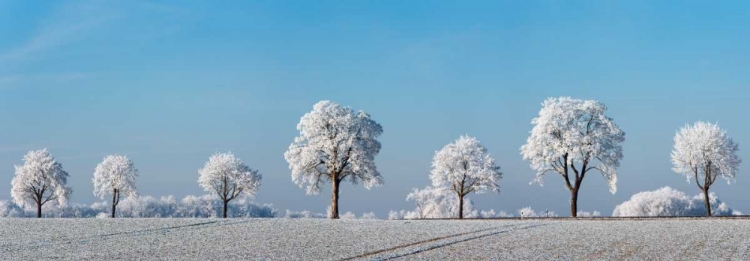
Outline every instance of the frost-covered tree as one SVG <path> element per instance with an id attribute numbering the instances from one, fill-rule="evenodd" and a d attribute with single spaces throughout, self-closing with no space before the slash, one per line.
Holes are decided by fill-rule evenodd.
<path id="1" fill-rule="evenodd" d="M 625 139 L 625 133 L 605 114 L 607 107 L 598 101 L 573 99 L 568 96 L 558 98 L 549 98 L 543 102 L 539 116 L 531 121 L 534 125 L 526 144 L 521 147 L 521 153 L 524 159 L 530 162 L 532 169 L 537 171 L 534 181 L 543 186 L 543 176 L 550 172 L 558 173 L 563 178 L 566 187 L 571 193 L 570 203 L 572 218 L 577 216 L 577 203 L 579 191 L 583 180 L 590 171 L 595 170 L 599 172 L 607 179 L 610 191 L 613 195 L 616 191 L 617 173 L 616 168 L 620 166 L 620 161 L 623 157 L 622 143 Z"/>
<path id="2" fill-rule="evenodd" d="M 63 170 L 62 166 L 46 149 L 31 151 L 26 154 L 23 159 L 24 163 L 22 166 L 15 166 L 15 175 L 11 183 L 12 187 L 11 194 L 13 201 L 17 204 L 29 208 L 36 206 L 37 214 L 37 218 L 41 218 L 42 214 L 42 206 L 49 202 L 56 202 L 61 205 L 64 205 L 72 192 L 71 188 L 67 187 L 67 179 L 70 175 Z"/>
<path id="3" fill-rule="evenodd" d="M 690 182 L 691 176 L 703 193 L 708 217 L 712 215 L 709 199 L 709 188 L 720 177 L 724 178 L 729 184 L 734 180 L 740 164 L 741 160 L 737 154 L 739 147 L 737 143 L 726 134 L 718 125 L 705 122 L 698 122 L 693 125 L 683 127 L 676 135 L 674 139 L 675 144 L 671 156 L 674 171 L 687 177 L 687 181 Z"/>
<path id="4" fill-rule="evenodd" d="M 198 182 L 205 191 L 217 193 L 223 204 L 223 218 L 227 218 L 227 206 L 230 201 L 242 195 L 249 197 L 253 197 L 260 187 L 262 176 L 258 171 L 250 168 L 232 153 L 219 153 L 211 156 L 202 169 L 199 170 L 199 177 Z"/>
<path id="5" fill-rule="evenodd" d="M 356 112 L 349 108 L 330 101 L 321 101 L 314 105 L 313 110 L 302 117 L 297 127 L 301 135 L 297 136 L 284 155 L 292 172 L 292 181 L 301 187 L 307 186 L 307 194 L 318 194 L 325 183 L 332 182 L 332 194 L 329 217 L 333 219 L 339 218 L 339 187 L 342 181 L 348 181 L 354 184 L 362 182 L 367 189 L 383 184 L 383 179 L 376 167 L 374 159 L 379 152 L 382 144 L 376 139 L 383 133 L 382 127 L 363 111 Z"/>
<path id="6" fill-rule="evenodd" d="M 500 167 L 496 165 L 495 161 L 490 155 L 487 150 L 476 138 L 468 136 L 462 136 L 454 142 L 447 145 L 442 149 L 435 153 L 432 164 L 432 169 L 430 176 L 433 186 L 437 188 L 444 188 L 456 193 L 458 204 L 458 218 L 461 219 L 464 217 L 463 209 L 464 197 L 471 193 L 482 193 L 489 191 L 499 192 L 499 182 L 502 176 L 500 171 Z"/>
<path id="7" fill-rule="evenodd" d="M 138 175 L 138 171 L 134 166 L 133 162 L 125 156 L 119 155 L 110 155 L 105 157 L 103 161 L 96 167 L 92 181 L 94 188 L 94 195 L 102 199 L 108 195 L 112 195 L 111 218 L 115 218 L 116 210 L 122 196 L 130 197 L 137 195 L 135 180 Z"/>

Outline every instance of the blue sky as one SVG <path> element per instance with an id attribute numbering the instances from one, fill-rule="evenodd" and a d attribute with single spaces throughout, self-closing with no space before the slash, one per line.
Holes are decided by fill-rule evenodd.
<path id="1" fill-rule="evenodd" d="M 293 184 L 283 153 L 296 135 L 296 123 L 317 101 L 327 99 L 366 111 L 384 127 L 383 148 L 376 160 L 386 185 L 370 190 L 349 185 L 342 187 L 341 211 L 374 212 L 383 218 L 389 209 L 413 209 L 413 203 L 404 200 L 411 188 L 429 185 L 430 161 L 435 151 L 465 133 L 478 137 L 505 171 L 500 194 L 472 195 L 478 208 L 512 211 L 525 206 L 567 214 L 569 196 L 559 176 L 548 175 L 545 186 L 529 185 L 534 173 L 518 154 L 545 97 L 566 96 L 603 101 L 609 108 L 608 114 L 627 132 L 617 194 L 610 195 L 601 175 L 586 176 L 579 199 L 579 209 L 610 214 L 613 208 L 636 192 L 671 186 L 692 195 L 699 193 L 697 187 L 671 171 L 669 156 L 675 131 L 686 124 L 701 120 L 717 122 L 741 145 L 740 157 L 750 160 L 746 147 L 750 142 L 750 123 L 746 120 L 750 89 L 750 5 L 745 1 L 529 1 L 276 1 L 48 1 L 36 2 L 0 0 L 0 185 L 0 199 L 8 199 L 13 170 L 27 150 L 48 147 L 70 174 L 74 202 L 94 203 L 91 181 L 93 170 L 106 154 L 127 154 L 141 171 L 137 183 L 142 195 L 183 195 L 203 193 L 197 184 L 197 171 L 212 153 L 230 150 L 263 174 L 263 184 L 256 200 L 283 209 L 324 211 L 329 201 L 328 191 L 311 197 Z M 742 166 L 735 184 L 718 183 L 711 189 L 733 207 L 750 213 L 750 176 Z"/>

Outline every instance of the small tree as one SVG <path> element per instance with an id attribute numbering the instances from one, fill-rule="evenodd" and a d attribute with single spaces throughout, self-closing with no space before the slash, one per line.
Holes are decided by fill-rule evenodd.
<path id="1" fill-rule="evenodd" d="M 709 199 L 709 187 L 720 177 L 724 178 L 730 184 L 735 178 L 741 160 L 736 153 L 739 149 L 738 144 L 725 133 L 718 125 L 704 122 L 698 122 L 691 126 L 685 126 L 677 133 L 674 139 L 675 144 L 671 156 L 674 171 L 687 177 L 687 181 L 690 182 L 691 177 L 694 178 L 697 185 L 703 193 L 707 216 L 712 215 Z"/>
<path id="2" fill-rule="evenodd" d="M 258 171 L 248 167 L 238 158 L 231 153 L 221 153 L 212 155 L 202 169 L 199 170 L 199 177 L 198 182 L 202 188 L 207 191 L 216 193 L 223 202 L 223 218 L 227 218 L 227 208 L 230 201 L 242 195 L 250 197 L 254 196 L 259 189 L 262 177 Z"/>
<path id="3" fill-rule="evenodd" d="M 133 162 L 125 156 L 117 155 L 110 155 L 105 157 L 103 161 L 96 167 L 92 181 L 94 188 L 94 195 L 102 199 L 108 195 L 112 195 L 111 217 L 115 219 L 116 209 L 123 194 L 129 197 L 136 196 L 137 192 L 135 184 L 135 180 L 138 175 L 138 171 L 134 166 Z"/>
<path id="4" fill-rule="evenodd" d="M 42 214 L 42 206 L 48 202 L 55 201 L 59 204 L 64 205 L 72 192 L 72 191 L 67 185 L 68 173 L 64 171 L 61 164 L 55 160 L 46 149 L 31 151 L 26 154 L 23 159 L 24 163 L 22 166 L 15 166 L 15 175 L 11 183 L 12 184 L 11 195 L 14 202 L 27 208 L 36 207 L 37 213 L 37 218 L 41 218 Z"/>
<path id="5" fill-rule="evenodd" d="M 531 121 L 534 125 L 526 144 L 521 147 L 521 153 L 524 159 L 530 161 L 532 169 L 537 171 L 534 181 L 543 186 L 543 176 L 549 172 L 555 172 L 561 175 L 565 182 L 565 186 L 571 193 L 570 203 L 572 218 L 577 216 L 577 203 L 580 187 L 586 175 L 590 170 L 597 170 L 607 179 L 610 191 L 613 195 L 616 191 L 617 173 L 616 169 L 623 157 L 622 144 L 625 139 L 625 134 L 605 113 L 607 108 L 604 104 L 591 100 L 580 100 L 567 97 L 545 99 L 538 117 Z"/>
<path id="6" fill-rule="evenodd" d="M 498 183 L 502 176 L 499 168 L 484 146 L 475 138 L 467 136 L 461 136 L 458 140 L 445 146 L 442 150 L 436 152 L 432 164 L 432 170 L 430 176 L 434 187 L 439 188 L 445 188 L 456 193 L 458 200 L 458 218 L 463 220 L 464 214 L 463 209 L 464 197 L 472 192 L 483 193 L 489 190 L 499 193 L 499 185 Z"/>
<path id="7" fill-rule="evenodd" d="M 307 194 L 318 194 L 323 184 L 329 181 L 333 184 L 329 218 L 334 219 L 339 219 L 339 186 L 343 180 L 356 184 L 361 181 L 367 189 L 384 183 L 375 165 L 374 158 L 379 153 L 381 145 L 377 138 L 383 131 L 381 126 L 370 118 L 368 114 L 362 111 L 356 112 L 349 108 L 330 101 L 322 101 L 314 105 L 313 110 L 302 117 L 297 127 L 300 132 L 300 136 L 296 138 L 284 155 L 292 172 L 292 181 L 301 187 L 307 186 Z"/>

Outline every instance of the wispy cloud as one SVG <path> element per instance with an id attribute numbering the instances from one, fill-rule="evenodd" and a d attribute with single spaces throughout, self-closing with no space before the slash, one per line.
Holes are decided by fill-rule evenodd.
<path id="1" fill-rule="evenodd" d="M 51 15 L 42 21 L 41 25 L 37 30 L 26 42 L 21 45 L 6 51 L 0 51 L 0 62 L 22 61 L 36 58 L 47 51 L 55 48 L 84 38 L 87 32 L 102 25 L 115 17 L 112 12 L 106 12 L 100 2 L 86 2 L 84 3 L 66 3 L 55 9 Z"/>
<path id="2" fill-rule="evenodd" d="M 144 19 L 146 14 L 161 18 L 168 17 L 177 18 L 189 15 L 189 10 L 178 6 L 169 5 L 151 1 L 111 1 L 83 0 L 81 1 L 66 1 L 54 8 L 48 16 L 33 22 L 39 25 L 30 37 L 16 46 L 0 51 L 0 65 L 14 64 L 14 62 L 31 61 L 41 59 L 47 54 L 63 46 L 83 42 L 88 38 L 104 32 L 109 28 L 116 28 L 116 22 L 137 22 L 137 19 Z M 152 28 L 143 32 L 137 32 L 137 34 L 146 34 L 158 30 Z"/>

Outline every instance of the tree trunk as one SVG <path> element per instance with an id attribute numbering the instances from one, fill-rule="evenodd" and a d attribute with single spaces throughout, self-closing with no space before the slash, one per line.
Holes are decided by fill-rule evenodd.
<path id="1" fill-rule="evenodd" d="M 571 207 L 571 217 L 577 217 L 577 206 L 578 188 L 571 190 L 571 203 L 570 201 Z"/>
<path id="2" fill-rule="evenodd" d="M 37 202 L 37 218 L 41 218 L 42 216 L 42 204 L 41 202 Z"/>
<path id="3" fill-rule="evenodd" d="M 463 219 L 464 217 L 463 208 L 464 210 L 464 202 L 463 198 L 464 196 L 459 194 L 459 211 L 458 209 L 459 215 L 459 219 Z"/>
<path id="4" fill-rule="evenodd" d="M 117 189 L 113 190 L 112 206 L 111 213 L 111 218 L 115 218 L 116 212 L 116 207 L 119 202 L 118 193 Z"/>
<path id="5" fill-rule="evenodd" d="M 707 212 L 707 216 L 712 216 L 712 212 L 711 209 L 709 196 L 708 192 L 708 188 L 704 188 L 703 190 L 705 207 Z"/>
<path id="6" fill-rule="evenodd" d="M 335 178 L 334 177 L 332 184 L 332 192 L 331 205 L 331 209 L 329 214 L 329 218 L 332 219 L 339 219 L 338 201 L 339 197 L 339 185 L 340 181 L 339 181 Z"/>
<path id="7" fill-rule="evenodd" d="M 225 219 L 227 218 L 227 214 L 228 200 L 223 200 L 223 218 Z"/>
<path id="8" fill-rule="evenodd" d="M 111 218 L 115 218 L 115 210 L 117 209 L 117 205 L 114 204 L 114 202 L 112 202 L 112 214 Z"/>

